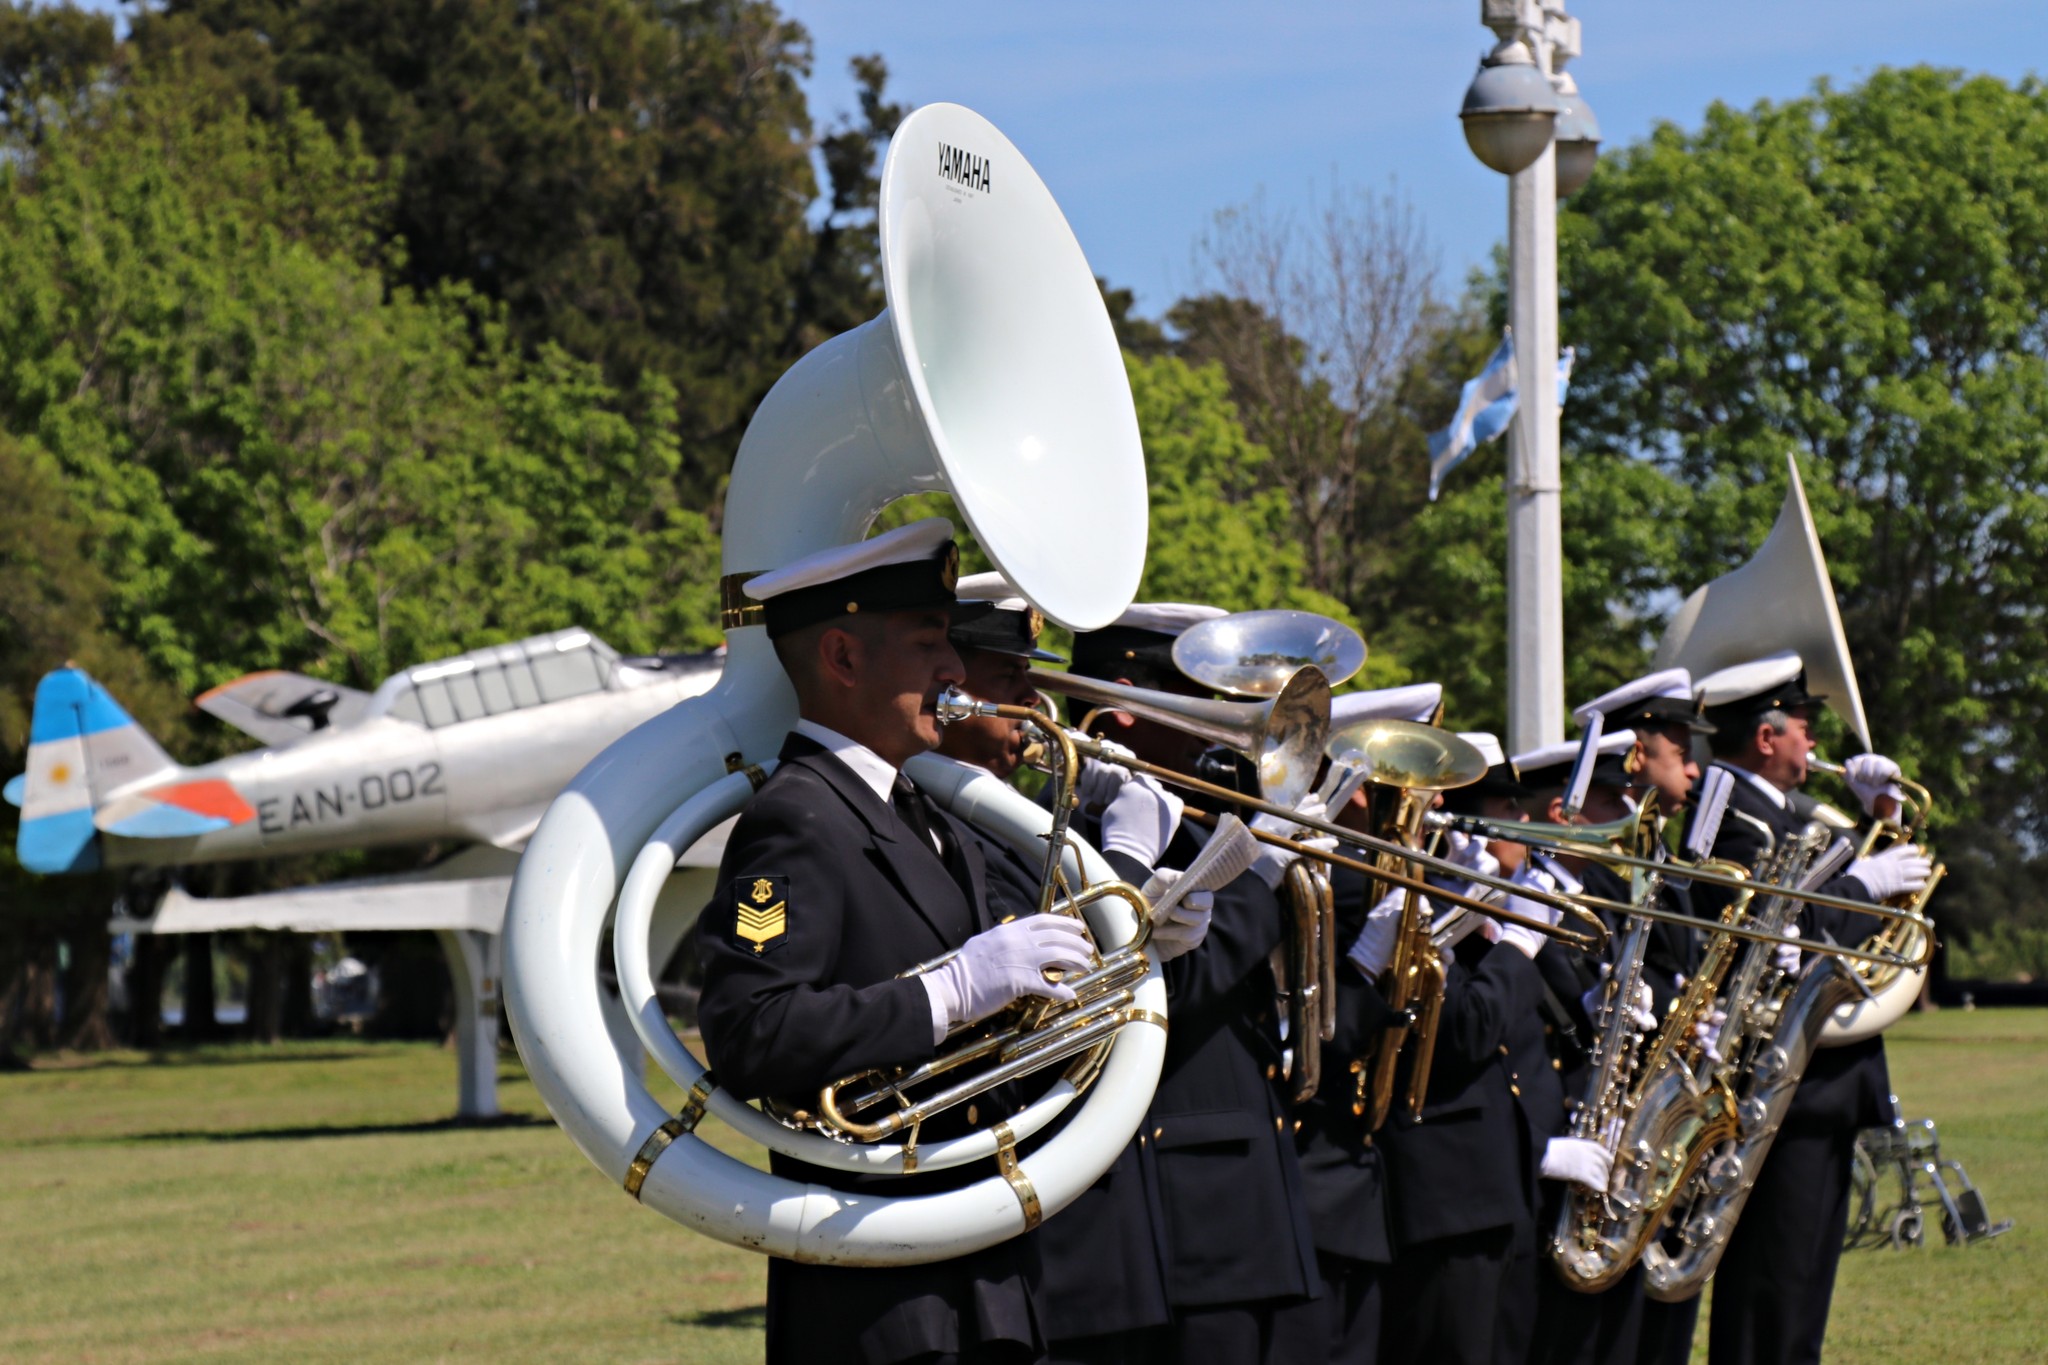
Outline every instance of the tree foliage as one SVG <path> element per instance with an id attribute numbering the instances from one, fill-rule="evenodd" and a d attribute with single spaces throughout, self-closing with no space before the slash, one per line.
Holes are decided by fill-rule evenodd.
<path id="1" fill-rule="evenodd" d="M 2048 769 L 2021 739 L 2048 721 L 2048 650 L 2042 589 L 2048 525 L 2048 89 L 1920 67 L 1879 72 L 1853 89 L 1820 84 L 1811 96 L 1741 112 L 1716 104 L 1695 133 L 1667 126 L 1607 162 L 1562 218 L 1562 334 L 1581 349 L 1566 424 L 1581 457 L 1643 457 L 1685 484 L 1691 496 L 1668 511 L 1686 554 L 1685 589 L 1747 558 L 1783 497 L 1785 456 L 1799 459 L 1836 585 L 1876 742 L 1930 782 L 1950 816 L 1986 813 L 2038 843 L 2048 821 L 2038 796 Z"/>
<path id="2" fill-rule="evenodd" d="M 495 309 L 456 287 L 418 296 L 351 258 L 363 232 L 357 205 L 374 201 L 375 167 L 300 112 L 274 123 L 192 111 L 179 86 L 140 83 L 89 127 L 57 134 L 0 192 L 0 343 L 13 362 L 0 380 L 0 420 L 57 459 L 92 526 L 112 623 L 167 681 L 189 693 L 265 663 L 370 686 L 395 667 L 485 640 L 585 620 L 632 650 L 704 640 L 709 624 L 710 525 L 675 503 L 676 439 L 656 415 L 675 402 L 660 376 L 622 397 L 590 366 L 549 347 L 526 360 Z"/>
<path id="3" fill-rule="evenodd" d="M 262 119 L 287 120 L 296 102 L 341 137 L 353 134 L 391 178 L 391 206 L 380 232 L 396 250 L 394 278 L 421 293 L 455 281 L 500 304 L 513 338 L 531 351 L 550 343 L 599 366 L 613 385 L 631 394 L 644 372 L 664 377 L 680 401 L 670 414 L 684 459 L 684 493 L 702 506 L 718 488 L 747 415 L 797 349 L 835 331 L 864 278 L 858 229 L 839 220 L 859 207 L 862 137 L 885 138 L 898 112 L 880 99 L 885 67 L 859 70 L 866 123 L 827 138 L 826 158 L 849 198 L 814 239 L 805 218 L 817 190 L 810 159 L 812 123 L 798 80 L 809 71 L 809 36 L 763 0 L 588 0 L 536 6 L 512 0 L 420 4 L 413 0 L 304 4 L 291 0 L 172 0 L 136 20 L 139 49 L 233 88 Z M 806 307 L 831 315 L 814 325 Z"/>

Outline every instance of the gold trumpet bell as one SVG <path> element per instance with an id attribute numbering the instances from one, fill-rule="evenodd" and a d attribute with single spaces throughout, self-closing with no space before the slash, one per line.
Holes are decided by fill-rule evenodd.
<path id="1" fill-rule="evenodd" d="M 1442 791 L 1468 786 L 1483 777 L 1489 767 L 1483 754 L 1474 745 L 1451 732 L 1425 724 L 1388 719 L 1365 719 L 1331 732 L 1324 751 L 1335 765 L 1362 767 L 1372 783 L 1411 790 Z"/>

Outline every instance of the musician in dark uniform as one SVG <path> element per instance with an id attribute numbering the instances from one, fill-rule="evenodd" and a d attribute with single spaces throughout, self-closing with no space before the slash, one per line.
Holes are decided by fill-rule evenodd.
<path id="1" fill-rule="evenodd" d="M 1395 1257 L 1386 1279 L 1380 1359 L 1384 1362 L 1490 1362 L 1495 1358 L 1503 1291 L 1517 1245 L 1532 1235 L 1530 1208 L 1541 1149 L 1520 1106 L 1524 1078 L 1510 1047 L 1513 1022 L 1534 1017 L 1544 981 L 1535 961 L 1549 940 L 1535 929 L 1482 917 L 1446 956 L 1446 985 L 1427 1086 L 1418 1116 L 1406 1101 L 1418 1049 L 1413 1036 L 1402 1052 L 1392 1108 L 1375 1139 L 1386 1167 Z M 1367 930 L 1346 954 L 1363 975 L 1377 979 L 1392 955 L 1391 925 L 1400 912 L 1401 896 L 1390 892 L 1367 915 Z M 1453 839 L 1449 855 L 1480 872 L 1498 869 L 1479 838 Z M 1532 917 L 1554 923 L 1555 911 L 1532 904 Z M 1469 894 L 1469 882 L 1445 888 Z"/>
<path id="2" fill-rule="evenodd" d="M 1680 819 L 1691 803 L 1701 775 L 1694 749 L 1694 737 L 1711 737 L 1715 727 L 1702 715 L 1688 670 L 1673 667 L 1635 679 L 1576 708 L 1573 715 L 1583 726 L 1595 713 L 1602 716 L 1605 733 L 1628 729 L 1635 735 L 1635 749 L 1626 760 L 1636 790 L 1656 792 L 1659 814 L 1666 820 Z M 1645 979 L 1651 983 L 1659 1015 L 1666 1010 L 1681 981 L 1697 969 L 1701 945 L 1696 931 L 1669 922 L 1652 926 L 1645 954 Z M 1690 885 L 1667 878 L 1660 886 L 1660 908 L 1691 915 Z"/>
<path id="3" fill-rule="evenodd" d="M 964 691 L 981 700 L 1016 706 L 1035 706 L 1041 700 L 1027 673 L 1033 664 L 1066 664 L 1065 658 L 1039 646 L 1045 618 L 1016 592 L 1003 575 L 992 571 L 959 579 L 957 621 L 948 635 L 961 659 L 965 678 Z M 1022 722 L 978 716 L 946 725 L 936 751 L 942 756 L 986 769 L 1005 782 L 1011 779 L 1022 764 L 1029 733 Z"/>
<path id="4" fill-rule="evenodd" d="M 1881 1037 L 1817 1051 L 1809 1063 L 1717 1269 L 1709 1348 L 1711 1365 L 1799 1365 L 1820 1361 L 1833 1286 L 1847 1219 L 1853 1144 L 1859 1129 L 1891 1120 L 1890 1087 Z M 1805 821 L 1793 811 L 1789 796 L 1808 776 L 1811 716 L 1821 698 L 1807 693 L 1803 663 L 1796 653 L 1784 652 L 1716 672 L 1697 682 L 1707 719 L 1718 728 L 1712 742 L 1715 763 L 1734 777 L 1732 792 L 1712 854 L 1753 868 L 1774 843 L 1797 837 Z M 1903 845 L 1851 864 L 1819 889 L 1833 895 L 1876 902 L 1924 887 L 1931 863 L 1919 849 Z M 1810 905 L 1798 917 L 1800 936 L 1858 944 L 1880 927 L 1877 917 Z M 1730 895 L 1723 889 L 1695 886 L 1693 899 L 1701 917 L 1717 916 Z M 1889 794 L 1881 785 L 1858 792 L 1868 810 L 1881 810 Z"/>
<path id="5" fill-rule="evenodd" d="M 1566 1286 L 1549 1263 L 1549 1246 L 1571 1184 L 1600 1190 L 1610 1174 L 1612 1155 L 1603 1144 L 1571 1136 L 1571 1120 L 1586 1096 L 1602 1007 L 1611 990 L 1612 956 L 1551 950 L 1538 957 L 1546 988 L 1535 1019 L 1519 1021 L 1510 1045 L 1519 1072 L 1538 1081 L 1523 1086 L 1522 1107 L 1542 1143 L 1531 1240 L 1519 1247 L 1503 1309 L 1502 1361 L 1523 1360 L 1559 1365 L 1632 1365 L 1636 1354 L 1643 1298 L 1635 1270 L 1601 1294 L 1586 1294 Z M 1634 760 L 1640 756 L 1639 736 L 1627 728 L 1602 734 L 1579 813 L 1566 819 L 1565 790 L 1581 746 L 1569 741 L 1516 757 L 1515 764 L 1541 819 L 1553 824 L 1604 824 L 1631 815 L 1640 786 Z M 1630 886 L 1601 865 L 1580 857 L 1533 851 L 1517 878 L 1545 889 L 1627 901 Z M 1631 1005 L 1637 1025 L 1654 1026 L 1647 990 Z M 1512 1346 L 1518 1328 L 1533 1345 L 1518 1352 Z M 1611 931 L 1619 930 L 1619 917 L 1601 912 Z"/>
<path id="6" fill-rule="evenodd" d="M 1632 728 L 1638 740 L 1632 770 L 1640 782 L 1657 794 L 1659 811 L 1666 820 L 1681 820 L 1694 799 L 1701 775 L 1693 739 L 1712 735 L 1715 729 L 1702 715 L 1688 670 L 1674 667 L 1635 679 L 1574 709 L 1574 717 L 1583 725 L 1597 712 L 1608 730 Z M 1635 1359 L 1638 1365 L 1688 1365 L 1699 1306 L 1697 1296 L 1674 1304 L 1643 1298 Z M 1662 923 L 1652 926 L 1644 957 L 1644 974 L 1652 989 L 1655 1011 L 1661 1016 L 1683 983 L 1697 970 L 1702 945 L 1698 932 L 1676 924 Z M 1668 878 L 1659 885 L 1659 906 L 1684 914 L 1692 914 L 1690 884 Z"/>
<path id="7" fill-rule="evenodd" d="M 1394 1255 L 1387 1210 L 1386 1173 L 1380 1150 L 1366 1124 L 1357 1081 L 1392 1012 L 1358 962 L 1347 956 L 1338 963 L 1334 1037 L 1321 1044 L 1321 1079 L 1316 1093 L 1295 1108 L 1294 1129 L 1316 1253 L 1327 1360 L 1333 1365 L 1368 1365 L 1376 1359 L 1387 1310 L 1385 1280 Z M 1426 721 L 1441 705 L 1441 686 L 1429 683 L 1344 695 L 1333 703 L 1332 731 L 1354 722 L 1381 718 Z M 1347 948 L 1361 940 L 1370 910 L 1368 877 L 1354 869 L 1339 867 L 1330 872 L 1338 923 L 1338 948 Z M 1360 829 L 1368 811 L 1364 797 L 1356 796 L 1333 818 Z"/>
<path id="8" fill-rule="evenodd" d="M 1282 915 L 1275 892 L 1287 859 L 1274 854 L 1215 893 L 1205 940 L 1164 964 L 1171 1018 L 1162 1078 L 1143 1132 L 1089 1200 L 1046 1224 L 1057 1248 L 1047 1274 L 1057 1359 L 1093 1362 L 1180 1361 L 1236 1365 L 1320 1359 L 1315 1260 L 1300 1173 L 1278 1080 L 1282 1056 L 1268 956 L 1282 940 Z M 1109 765 L 1089 764 L 1075 825 L 1127 880 L 1142 885 L 1158 870 L 1188 867 L 1207 834 L 1179 819 L 1183 803 L 1159 782 Z M 1186 626 L 1224 613 L 1206 606 L 1140 603 L 1109 627 L 1076 637 L 1072 672 L 1190 696 L 1212 695 L 1172 664 L 1171 645 Z M 1184 773 L 1193 771 L 1205 742 L 1169 726 L 1118 712 L 1105 714 L 1107 735 L 1142 759 Z"/>
<path id="9" fill-rule="evenodd" d="M 982 1019 L 1025 994 L 1063 997 L 1066 987 L 1047 984 L 1046 969 L 1083 970 L 1088 946 L 1078 922 L 993 901 L 978 844 L 899 776 L 901 764 L 936 745 L 935 697 L 964 674 L 950 641 L 957 559 L 948 522 L 932 518 L 863 543 L 822 552 L 750 581 L 744 589 L 764 606 L 766 628 L 797 694 L 800 717 L 775 770 L 742 813 L 727 842 L 716 895 L 700 919 L 699 946 L 706 972 L 699 1013 L 709 1060 L 721 1084 L 737 1095 L 812 1110 L 821 1087 L 852 1072 L 926 1062 L 953 1027 Z M 840 1268 L 770 1261 L 766 1344 L 770 1361 L 1040 1361 L 1045 1355 L 1036 1238 L 1030 1233 L 954 1261 L 899 1268 Z M 776 1173 L 842 1188 L 914 1195 L 958 1187 L 988 1174 L 969 1167 L 898 1177 L 851 1176 L 775 1156 Z M 928 1141 L 955 1135 L 972 1121 L 972 1105 L 926 1124 Z M 1022 1103 L 1016 1091 L 992 1091 L 977 1102 L 984 1113 Z M 903 978 L 902 970 L 956 948 L 961 952 L 935 971 Z"/>
<path id="10" fill-rule="evenodd" d="M 1054 1361 L 1145 1359 L 1171 1322 L 1164 1277 L 1165 1249 L 1156 1186 L 1141 1136 L 1126 1147 L 1112 1167 L 1038 1234 L 1044 1273 L 1041 1300 Z M 999 574 L 983 574 L 960 580 L 962 602 L 988 598 L 994 609 L 956 626 L 950 635 L 963 660 L 969 694 L 1015 705 L 1034 705 L 1040 698 L 1025 674 L 1031 663 L 1066 663 L 1061 657 L 1037 646 L 1043 620 Z M 948 725 L 938 751 L 941 757 L 978 766 L 1007 781 L 1021 764 L 1026 738 L 1021 722 L 978 717 Z M 1182 898 L 1170 923 L 1156 927 L 1151 944 L 1163 955 L 1189 951 L 1200 944 L 1214 903 L 1210 892 L 1195 891 Z M 1036 897 L 1043 871 L 1006 845 L 982 836 L 992 878 L 1008 878 L 1028 897 Z M 1065 1124 L 1061 1119 L 1038 1140 L 1050 1141 Z M 1105 1264 L 1127 1273 L 1111 1278 L 1100 1276 Z"/>

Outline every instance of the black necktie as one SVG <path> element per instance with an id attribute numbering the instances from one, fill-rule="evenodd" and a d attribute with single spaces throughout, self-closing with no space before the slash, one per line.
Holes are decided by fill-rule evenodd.
<path id="1" fill-rule="evenodd" d="M 937 838 L 929 806 L 925 797 L 909 780 L 899 774 L 892 788 L 892 808 L 926 848 L 941 856 L 943 845 Z"/>

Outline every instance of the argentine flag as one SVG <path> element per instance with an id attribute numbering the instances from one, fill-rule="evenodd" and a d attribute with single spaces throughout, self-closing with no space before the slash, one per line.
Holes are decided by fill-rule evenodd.
<path id="1" fill-rule="evenodd" d="M 1435 502 L 1444 476 L 1464 460 L 1479 444 L 1494 439 L 1506 430 L 1516 410 L 1517 401 L 1513 338 L 1509 331 L 1481 373 L 1463 386 L 1457 411 L 1448 427 L 1429 436 L 1430 477 L 1428 498 Z M 1557 367 L 1557 400 L 1560 407 L 1564 404 L 1575 351 L 1567 347 L 1559 356 Z"/>

